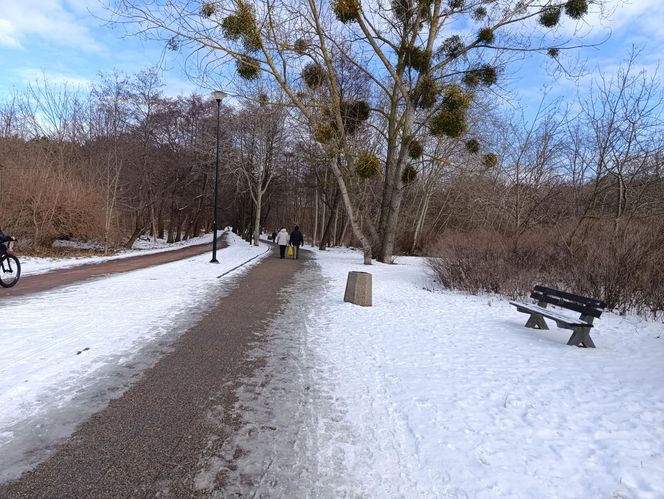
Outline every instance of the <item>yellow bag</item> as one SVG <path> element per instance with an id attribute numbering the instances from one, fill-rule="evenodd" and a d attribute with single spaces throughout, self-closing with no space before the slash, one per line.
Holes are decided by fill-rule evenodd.
<path id="1" fill-rule="evenodd" d="M 294 250 L 293 246 L 288 245 L 287 255 L 290 259 L 291 258 L 294 256 Z"/>

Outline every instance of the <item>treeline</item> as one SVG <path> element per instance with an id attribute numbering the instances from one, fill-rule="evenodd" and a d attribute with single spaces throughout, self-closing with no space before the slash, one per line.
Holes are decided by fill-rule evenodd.
<path id="1" fill-rule="evenodd" d="M 418 142 L 403 176 L 403 201 L 394 240 L 396 254 L 426 254 L 444 286 L 467 290 L 523 295 L 537 282 L 605 299 L 610 307 L 656 314 L 664 308 L 664 162 L 661 89 L 655 80 L 634 70 L 631 62 L 613 77 L 598 77 L 584 98 L 544 108 L 523 119 L 502 115 L 485 99 L 476 99 L 469 113 L 468 135 L 478 140 L 431 136 Z M 86 93 L 40 82 L 0 106 L 0 224 L 27 246 L 46 248 L 57 238 L 85 239 L 109 246 L 130 246 L 143 233 L 176 242 L 211 230 L 217 111 L 215 100 L 195 95 L 166 99 L 157 71 L 147 70 L 133 76 L 106 74 Z M 221 104 L 219 221 L 251 239 L 251 233 L 300 224 L 308 241 L 323 247 L 340 244 L 359 246 L 345 205 L 358 206 L 360 229 L 370 232 L 380 219 L 385 162 L 381 144 L 381 118 L 373 115 L 359 122 L 352 138 L 358 148 L 372 153 L 349 166 L 341 154 L 331 157 L 318 130 L 313 130 L 275 88 L 249 87 L 246 96 Z M 331 161 L 343 175 L 345 190 L 341 190 Z"/>
<path id="2" fill-rule="evenodd" d="M 211 98 L 194 95 L 165 98 L 160 73 L 153 68 L 134 75 L 115 73 L 103 75 L 89 91 L 51 84 L 45 80 L 29 85 L 27 89 L 0 104 L 0 226 L 20 239 L 23 250 L 45 250 L 57 239 L 73 239 L 99 242 L 106 250 L 119 246 L 131 247 L 139 236 L 146 235 L 175 242 L 210 231 L 212 226 L 217 122 L 217 105 Z M 269 151 L 261 150 L 252 136 L 252 127 L 267 125 L 257 114 L 235 112 L 229 106 L 222 106 L 220 124 L 219 223 L 232 225 L 241 232 L 252 224 L 253 204 L 241 165 L 252 162 L 254 155 L 270 156 L 270 160 L 284 154 L 283 144 L 274 141 Z"/>

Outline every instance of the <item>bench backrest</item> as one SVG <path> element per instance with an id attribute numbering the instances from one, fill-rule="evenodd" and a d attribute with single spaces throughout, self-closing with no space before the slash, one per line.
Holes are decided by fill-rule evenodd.
<path id="1" fill-rule="evenodd" d="M 586 297 L 541 286 L 535 286 L 530 298 L 536 299 L 539 302 L 549 303 L 567 309 L 572 310 L 591 317 L 599 318 L 606 307 L 605 302 L 591 298 Z"/>

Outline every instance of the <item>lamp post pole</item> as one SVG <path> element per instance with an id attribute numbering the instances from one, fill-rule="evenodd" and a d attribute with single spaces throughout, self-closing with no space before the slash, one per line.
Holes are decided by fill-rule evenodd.
<path id="1" fill-rule="evenodd" d="M 217 239 L 218 225 L 217 221 L 218 201 L 218 180 L 219 158 L 220 126 L 220 108 L 222 100 L 227 94 L 222 91 L 214 91 L 212 94 L 217 103 L 217 116 L 216 139 L 216 151 L 215 170 L 214 193 L 213 232 L 213 241 L 212 258 L 210 263 L 219 263 L 216 257 L 217 247 Z"/>

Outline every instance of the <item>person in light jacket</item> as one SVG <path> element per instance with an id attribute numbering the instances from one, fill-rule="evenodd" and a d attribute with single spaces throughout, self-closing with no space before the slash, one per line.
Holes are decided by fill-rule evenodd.
<path id="1" fill-rule="evenodd" d="M 286 228 L 282 227 L 276 237 L 276 242 L 279 246 L 280 252 L 280 258 L 283 259 L 285 258 L 286 247 L 288 246 L 290 237 L 288 232 Z"/>

